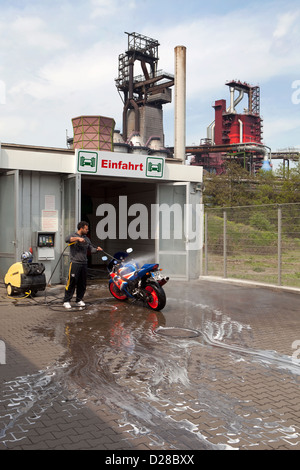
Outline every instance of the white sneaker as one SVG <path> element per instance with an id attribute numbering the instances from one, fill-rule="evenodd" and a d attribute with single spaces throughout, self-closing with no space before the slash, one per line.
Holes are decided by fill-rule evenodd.
<path id="1" fill-rule="evenodd" d="M 67 309 L 71 309 L 72 308 L 70 303 L 68 302 L 64 302 L 63 306 Z"/>
<path id="2" fill-rule="evenodd" d="M 84 307 L 85 305 L 85 303 L 81 300 L 78 302 L 76 302 L 76 305 L 80 307 Z"/>

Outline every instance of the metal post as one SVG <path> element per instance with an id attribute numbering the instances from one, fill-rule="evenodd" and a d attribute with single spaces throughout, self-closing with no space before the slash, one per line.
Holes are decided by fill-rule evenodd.
<path id="1" fill-rule="evenodd" d="M 280 206 L 278 206 L 278 283 L 279 287 L 281 284 L 281 280 L 282 262 L 282 254 L 281 250 L 282 246 L 282 211 Z"/>
<path id="2" fill-rule="evenodd" d="M 205 218 L 205 246 L 204 244 L 205 252 L 205 274 L 207 277 L 208 273 L 208 212 L 206 211 L 204 216 Z"/>
<path id="3" fill-rule="evenodd" d="M 14 243 L 15 251 L 15 259 L 16 261 L 20 259 L 21 253 L 21 248 L 20 243 L 17 242 L 20 240 L 20 185 L 20 171 L 18 170 L 14 170 L 14 186 L 15 184 L 14 191 L 14 195 L 15 199 L 14 203 L 15 205 L 14 209 L 15 219 L 15 235 L 14 233 L 15 241 L 15 245 Z"/>
<path id="4" fill-rule="evenodd" d="M 227 213 L 225 209 L 223 212 L 223 251 L 224 269 L 224 278 L 227 278 Z"/>

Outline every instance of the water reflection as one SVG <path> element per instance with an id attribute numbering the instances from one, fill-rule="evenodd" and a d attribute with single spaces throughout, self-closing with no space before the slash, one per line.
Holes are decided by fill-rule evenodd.
<path id="1" fill-rule="evenodd" d="M 276 442 L 287 438 L 296 443 L 300 441 L 300 435 L 292 422 L 288 422 L 272 402 L 272 383 L 283 381 L 291 388 L 296 386 L 296 375 L 288 358 L 273 351 L 256 350 L 252 347 L 253 331 L 246 317 L 239 321 L 228 313 L 199 300 L 196 293 L 177 296 L 168 295 L 167 305 L 163 312 L 153 312 L 137 303 L 127 302 L 117 302 L 113 299 L 97 301 L 99 290 L 91 288 L 88 308 L 58 317 L 52 332 L 48 326 L 44 333 L 64 345 L 66 349 L 63 381 L 65 388 L 81 399 L 105 404 L 118 413 L 120 428 L 129 428 L 128 433 L 135 436 L 147 435 L 150 441 L 162 449 L 172 446 L 176 449 L 248 448 L 257 446 L 261 441 Z M 170 328 L 192 329 L 200 332 L 199 336 L 182 338 L 160 335 L 156 331 Z M 267 404 L 259 412 L 259 388 L 256 383 L 262 384 L 267 391 Z M 43 335 L 42 328 L 35 332 Z"/>

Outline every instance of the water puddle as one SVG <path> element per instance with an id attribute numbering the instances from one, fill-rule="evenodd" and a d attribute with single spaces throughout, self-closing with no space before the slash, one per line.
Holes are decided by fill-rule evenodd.
<path id="1" fill-rule="evenodd" d="M 300 446 L 300 432 L 295 423 L 288 421 L 270 397 L 266 399 L 267 406 L 260 408 L 257 380 L 266 390 L 266 395 L 271 394 L 272 387 L 268 382 L 284 381 L 291 387 L 296 386 L 300 368 L 288 357 L 273 351 L 257 350 L 251 347 L 253 332 L 249 323 L 236 321 L 221 311 L 191 300 L 180 300 L 169 297 L 166 309 L 162 312 L 154 312 L 136 303 L 120 302 L 107 298 L 94 302 L 92 289 L 86 309 L 73 314 L 57 315 L 54 326 L 33 329 L 34 334 L 47 336 L 50 341 L 57 341 L 65 347 L 64 363 L 53 370 L 41 372 L 35 376 L 18 378 L 13 384 L 6 383 L 10 411 L 5 418 L 5 426 L 0 433 L 0 441 L 5 441 L 16 423 L 20 423 L 25 437 L 29 424 L 35 420 L 28 417 L 35 406 L 36 419 L 46 409 L 50 407 L 55 396 L 67 405 L 66 397 L 72 397 L 73 405 L 80 406 L 91 403 L 104 404 L 119 415 L 119 427 L 132 439 L 146 435 L 151 445 L 166 449 L 225 449 L 254 448 L 263 442 L 267 444 L 282 442 L 291 446 Z M 71 406 L 65 406 L 67 413 Z"/>
<path id="2" fill-rule="evenodd" d="M 75 409 L 79 408 L 82 404 L 76 397 L 72 397 L 61 385 L 62 379 L 67 368 L 67 364 L 61 364 L 54 367 L 39 371 L 34 374 L 17 377 L 13 380 L 5 382 L 2 389 L 3 391 L 0 402 L 2 410 L 8 410 L 0 412 L 0 442 L 6 446 L 11 443 L 18 445 L 19 441 L 26 439 L 28 431 L 36 425 L 46 411 L 59 404 L 61 408 L 61 412 L 67 416 L 71 416 Z"/>

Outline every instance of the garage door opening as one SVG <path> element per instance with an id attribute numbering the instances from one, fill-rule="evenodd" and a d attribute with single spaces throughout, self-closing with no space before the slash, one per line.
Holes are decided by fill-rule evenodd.
<path id="1" fill-rule="evenodd" d="M 65 179 L 64 204 L 65 208 L 64 229 L 64 234 L 70 233 L 80 220 L 86 220 L 90 227 L 90 239 L 95 246 L 100 246 L 108 253 L 113 254 L 133 247 L 133 257 L 141 263 L 159 263 L 165 275 L 170 276 L 174 279 L 191 279 L 199 277 L 200 262 L 202 225 L 203 211 L 200 201 L 200 194 L 192 183 L 186 182 L 172 182 L 114 178 L 92 175 L 71 175 Z M 105 274 L 101 253 L 89 254 L 88 265 L 90 269 L 102 269 Z M 69 262 L 65 256 L 64 267 L 64 275 Z M 75 200 L 75 205 L 69 203 Z"/>
<path id="2" fill-rule="evenodd" d="M 147 262 L 155 261 L 155 240 L 151 236 L 151 206 L 156 203 L 156 184 L 148 183 L 121 181 L 106 181 L 102 179 L 85 177 L 81 181 L 81 220 L 85 220 L 89 223 L 91 240 L 94 245 L 99 245 L 108 253 L 112 254 L 116 252 L 125 250 L 129 247 L 133 248 L 135 258 L 143 259 Z M 96 268 L 103 264 L 100 253 L 89 255 L 89 268 Z M 140 215 L 139 204 L 146 209 Z M 143 219 L 146 213 L 147 220 Z"/>

